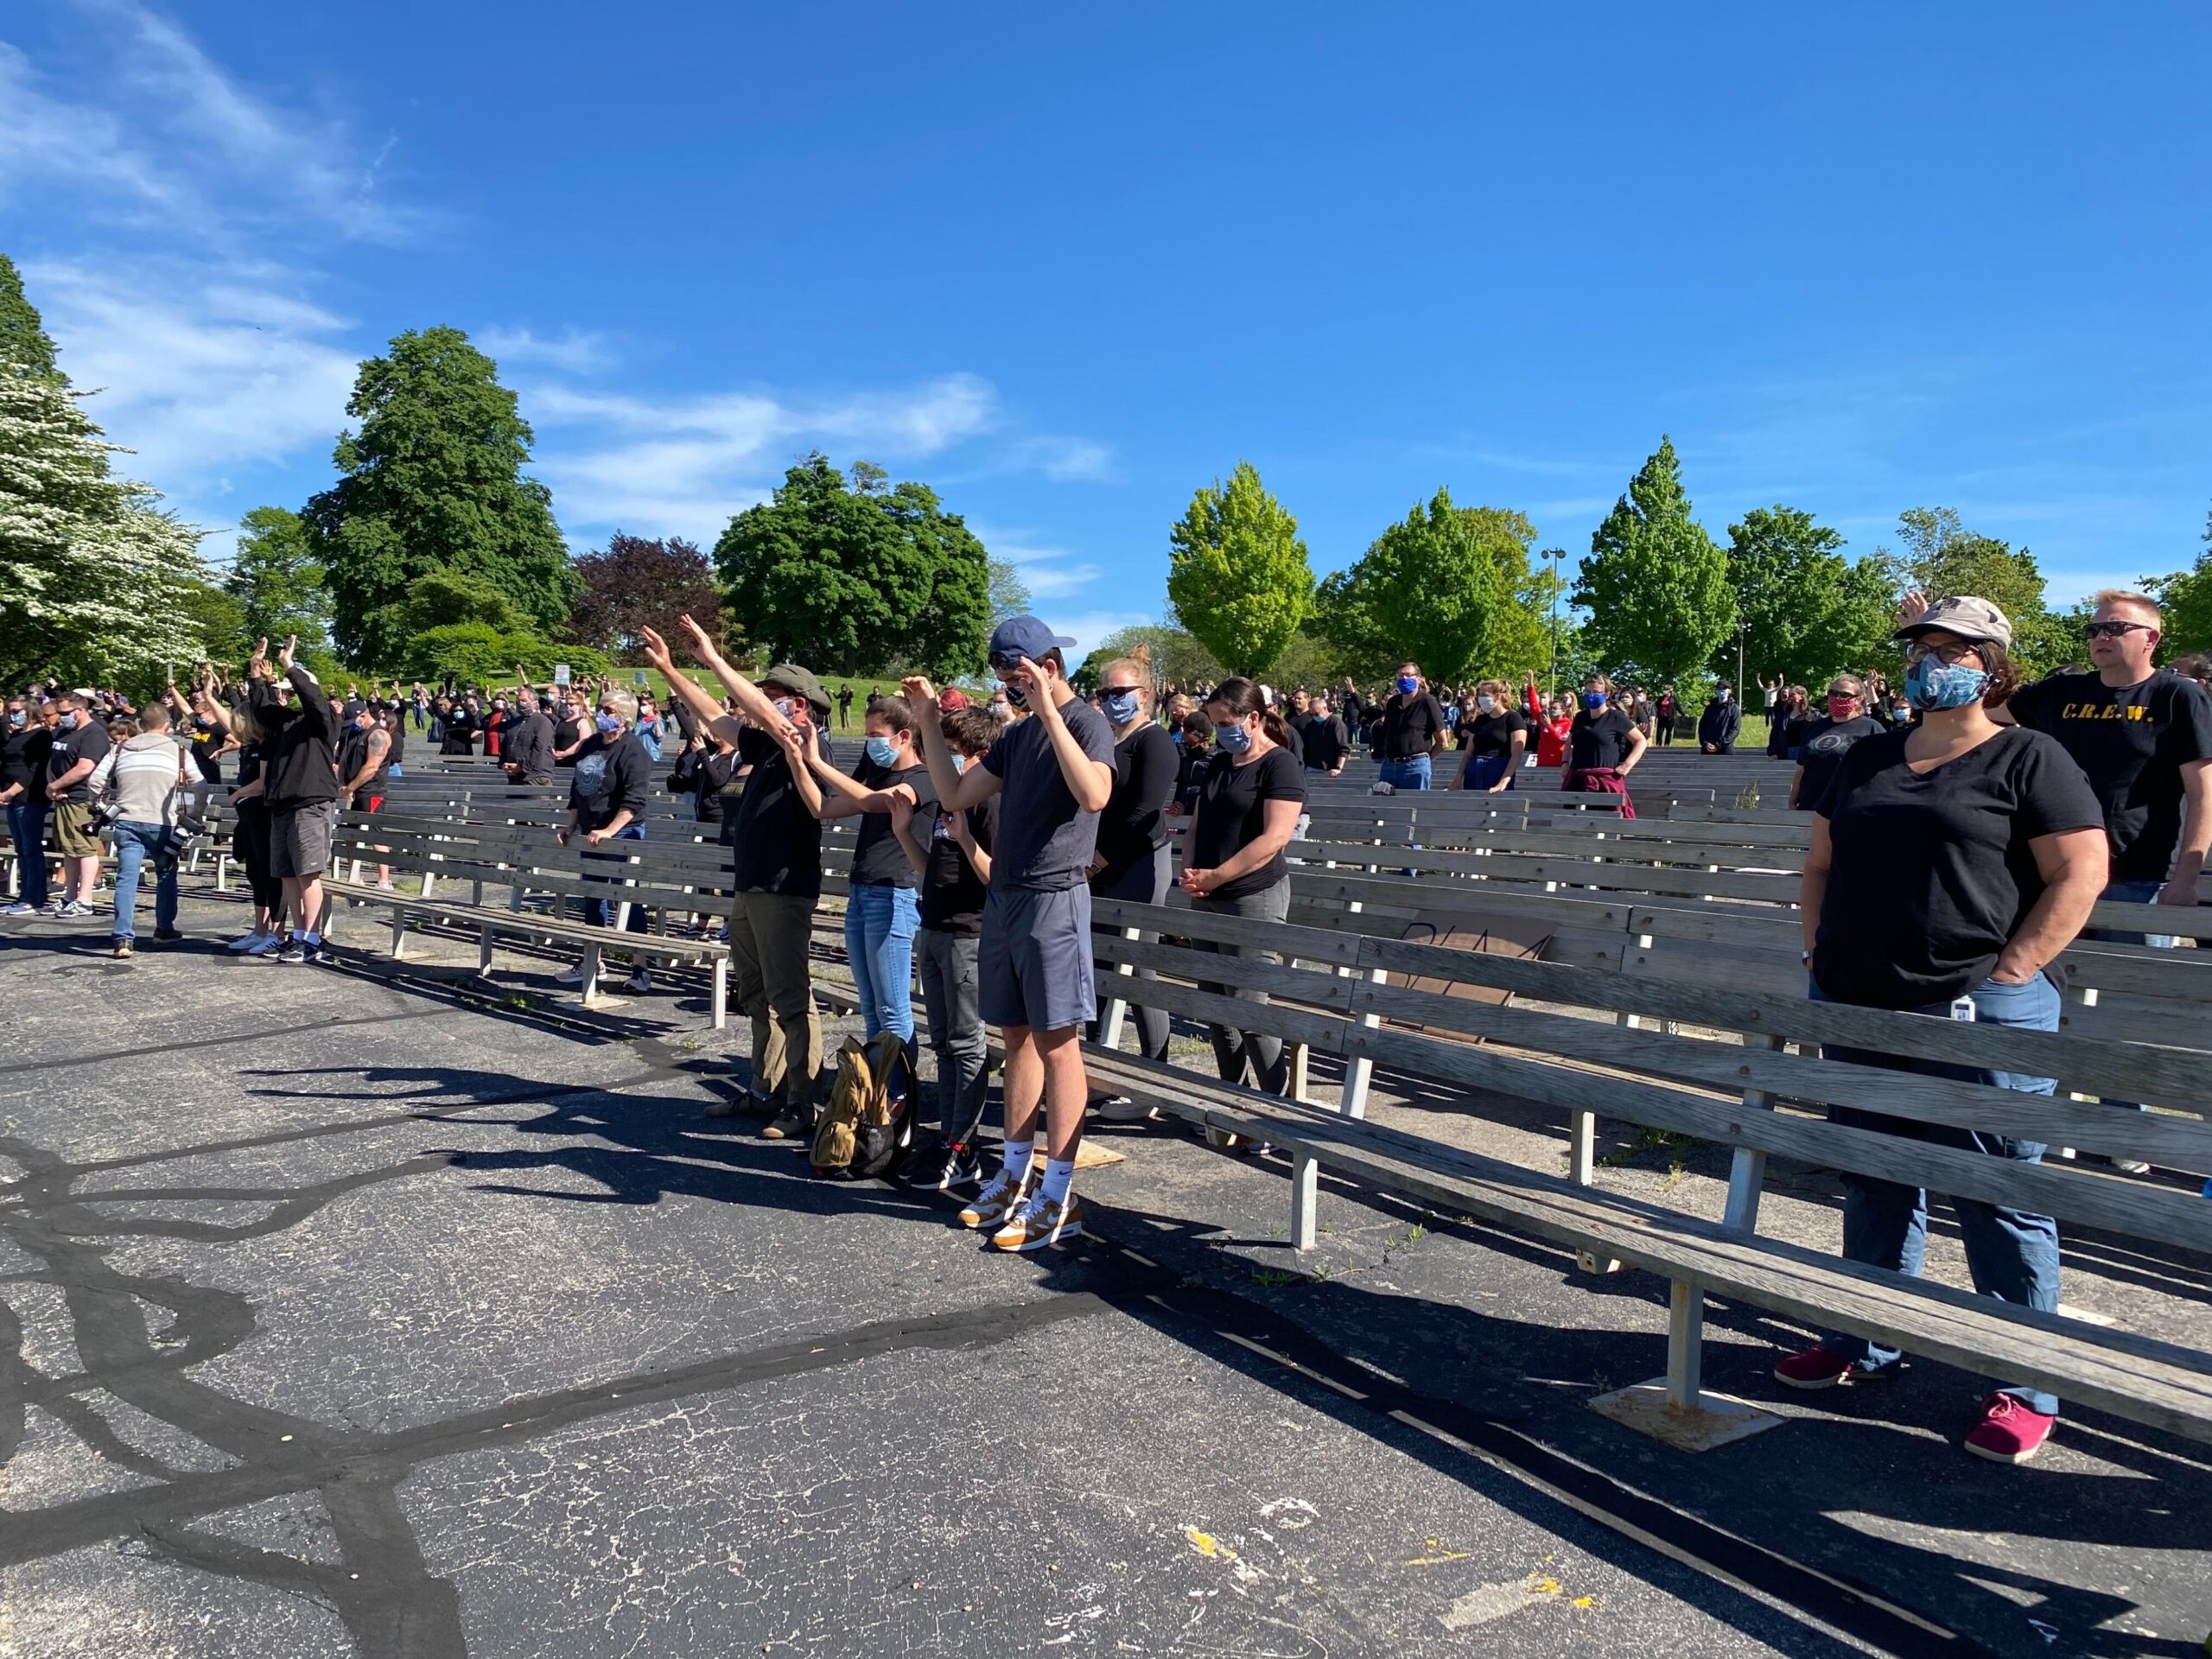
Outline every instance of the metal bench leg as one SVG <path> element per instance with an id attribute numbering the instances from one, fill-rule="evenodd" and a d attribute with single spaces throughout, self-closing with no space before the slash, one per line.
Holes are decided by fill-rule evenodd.
<path id="1" fill-rule="evenodd" d="M 1663 1376 L 1597 1397 L 1589 1402 L 1592 1408 L 1621 1424 L 1686 1452 L 1707 1451 L 1780 1426 L 1783 1419 L 1745 1402 L 1703 1390 L 1701 1383 L 1704 1291 L 1697 1280 L 1674 1280 L 1670 1285 L 1667 1373 Z"/>
<path id="2" fill-rule="evenodd" d="M 1302 1251 L 1313 1249 L 1317 1242 L 1318 1160 L 1303 1154 L 1294 1154 L 1291 1185 L 1290 1238 L 1294 1249 Z"/>
<path id="3" fill-rule="evenodd" d="M 395 961 L 402 959 L 406 936 L 407 912 L 395 905 L 392 913 L 392 928 L 391 944 L 391 954 Z"/>
<path id="4" fill-rule="evenodd" d="M 713 966 L 710 998 L 711 1022 L 714 1028 L 721 1029 L 726 1027 L 728 1015 L 728 996 L 729 964 L 727 957 L 716 957 Z"/>

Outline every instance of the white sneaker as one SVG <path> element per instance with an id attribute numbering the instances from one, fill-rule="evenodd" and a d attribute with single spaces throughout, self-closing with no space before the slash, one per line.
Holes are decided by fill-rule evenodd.
<path id="1" fill-rule="evenodd" d="M 386 878 L 378 880 L 374 885 L 378 890 L 385 892 L 392 892 L 396 890 L 392 880 Z"/>
<path id="2" fill-rule="evenodd" d="M 555 975 L 556 983 L 568 986 L 582 985 L 584 977 L 582 963 L 577 963 Z"/>
<path id="3" fill-rule="evenodd" d="M 649 994 L 652 988 L 652 979 L 649 969 L 639 968 L 632 973 L 625 982 L 627 990 L 636 994 Z"/>
<path id="4" fill-rule="evenodd" d="M 1154 1108 L 1137 1103 L 1127 1096 L 1114 1096 L 1097 1102 L 1092 1109 L 1101 1122 L 1124 1123 L 1149 1121 L 1154 1116 Z"/>
<path id="5" fill-rule="evenodd" d="M 232 952 L 248 953 L 258 950 L 270 943 L 273 936 L 256 931 L 229 943 L 226 948 Z"/>

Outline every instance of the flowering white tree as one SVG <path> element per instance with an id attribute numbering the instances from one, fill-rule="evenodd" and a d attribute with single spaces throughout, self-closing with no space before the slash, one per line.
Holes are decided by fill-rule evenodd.
<path id="1" fill-rule="evenodd" d="M 167 666 L 181 668 L 207 655 L 207 645 L 188 605 L 192 589 L 209 579 L 198 551 L 200 532 L 158 508 L 159 495 L 148 486 L 113 475 L 109 457 L 124 450 L 108 442 L 60 371 L 26 302 L 12 264 L 0 257 L 0 310 L 11 323 L 0 353 L 0 685 L 11 689 L 49 677 L 65 684 L 111 683 Z"/>

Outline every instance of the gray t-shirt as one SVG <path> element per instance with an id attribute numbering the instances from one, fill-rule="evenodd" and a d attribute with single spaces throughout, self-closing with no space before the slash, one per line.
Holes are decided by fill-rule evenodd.
<path id="1" fill-rule="evenodd" d="M 992 853 L 991 886 L 995 889 L 1064 890 L 1084 884 L 1095 851 L 1099 813 L 1078 810 L 1041 718 L 1033 715 L 1009 727 L 995 741 L 982 764 L 1002 782 L 998 827 Z M 1111 767 L 1115 758 L 1112 729 L 1103 715 L 1077 697 L 1060 706 L 1062 718 L 1087 758 Z"/>

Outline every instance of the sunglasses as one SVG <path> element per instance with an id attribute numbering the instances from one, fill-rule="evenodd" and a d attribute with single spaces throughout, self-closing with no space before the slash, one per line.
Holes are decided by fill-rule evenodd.
<path id="1" fill-rule="evenodd" d="M 2119 639 L 2133 631 L 2158 632 L 2151 626 L 2118 620 L 2092 621 L 2083 626 L 2082 632 L 2083 639 L 2093 639 L 2100 638 Z"/>

